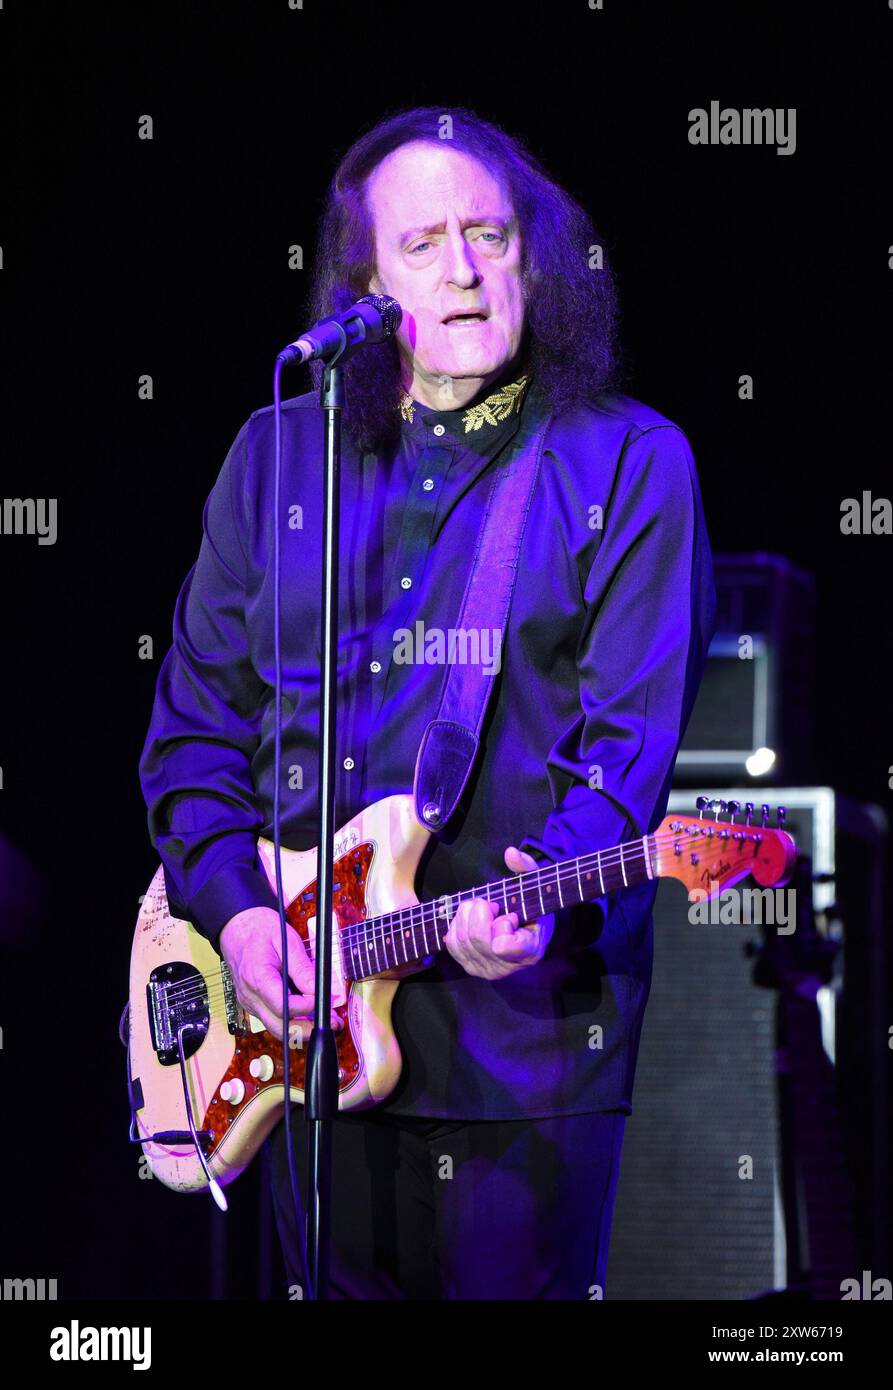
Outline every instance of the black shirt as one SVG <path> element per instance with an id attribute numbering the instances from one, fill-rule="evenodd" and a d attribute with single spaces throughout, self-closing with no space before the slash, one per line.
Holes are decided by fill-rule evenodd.
<path id="1" fill-rule="evenodd" d="M 627 397 L 613 397 L 552 419 L 525 536 L 500 669 L 477 764 L 458 812 L 421 865 L 415 890 L 422 901 L 508 875 L 502 854 L 509 844 L 553 862 L 652 831 L 664 813 L 673 764 L 698 684 L 715 617 L 712 567 L 694 465 L 684 433 L 658 413 Z M 173 646 L 162 667 L 140 770 L 152 838 L 164 862 L 171 907 L 215 942 L 227 920 L 247 906 L 276 904 L 254 849 L 259 835 L 272 838 L 272 412 L 257 411 L 240 431 L 205 506 L 202 550 L 177 599 Z M 442 412 L 407 404 L 397 449 L 360 455 L 345 436 L 342 474 L 336 804 L 339 826 L 376 799 L 411 790 L 418 742 L 437 709 L 443 666 L 407 660 L 407 632 L 455 627 L 494 461 L 517 429 L 522 411 L 548 411 L 535 385 L 521 382 L 493 393 L 467 410 Z M 554 936 L 541 963 L 494 983 L 471 977 L 445 952 L 431 970 L 400 984 L 393 1021 L 405 1060 L 401 1081 L 383 1106 L 395 1112 L 466 1119 L 507 1118 L 630 1108 L 634 1067 L 651 969 L 651 912 L 654 884 L 557 914 Z M 283 844 L 302 851 L 316 843 L 323 423 L 314 392 L 283 405 L 282 565 L 283 625 Z"/>

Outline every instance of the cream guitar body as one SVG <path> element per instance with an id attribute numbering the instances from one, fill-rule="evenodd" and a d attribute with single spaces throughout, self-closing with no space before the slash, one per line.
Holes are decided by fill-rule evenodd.
<path id="1" fill-rule="evenodd" d="M 204 1034 L 184 1034 L 185 1069 L 196 1128 L 212 1132 L 205 1152 L 221 1186 L 242 1172 L 281 1116 L 284 1104 L 282 1044 L 238 1006 L 226 965 L 204 936 L 169 912 L 162 870 L 159 866 L 141 906 L 132 949 L 130 977 L 130 1082 L 139 1081 L 144 1105 L 134 1110 L 135 1136 L 179 1129 L 185 1139 L 168 1145 L 143 1140 L 143 1150 L 154 1176 L 173 1189 L 188 1191 L 208 1186 L 188 1128 L 182 1073 L 176 1045 L 176 1031 L 184 1019 L 206 1027 Z M 345 930 L 369 917 L 417 905 L 412 885 L 429 833 L 414 817 L 411 797 L 395 795 L 371 806 L 335 836 L 334 897 L 339 939 Z M 407 965 L 361 981 L 346 980 L 343 954 L 337 945 L 333 956 L 333 1004 L 346 1026 L 336 1035 L 339 1057 L 339 1109 L 370 1107 L 391 1092 L 401 1072 L 401 1057 L 390 1019 L 393 997 Z M 282 850 L 282 873 L 288 920 L 311 950 L 315 933 L 317 849 L 301 852 Z M 290 1059 L 292 1101 L 303 1104 L 304 1052 L 292 1047 Z M 276 885 L 272 843 L 259 840 L 259 854 L 271 884 Z M 422 961 L 409 964 L 414 971 L 425 967 Z"/>

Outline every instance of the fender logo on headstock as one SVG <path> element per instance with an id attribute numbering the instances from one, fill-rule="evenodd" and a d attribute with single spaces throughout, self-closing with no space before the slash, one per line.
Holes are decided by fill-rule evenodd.
<path id="1" fill-rule="evenodd" d="M 730 873 L 732 869 L 731 863 L 723 860 L 713 870 L 705 869 L 701 875 L 700 881 L 704 888 L 708 889 L 722 879 L 723 875 Z"/>

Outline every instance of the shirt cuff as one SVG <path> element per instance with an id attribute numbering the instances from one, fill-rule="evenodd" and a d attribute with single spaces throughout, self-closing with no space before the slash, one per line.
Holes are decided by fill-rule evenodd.
<path id="1" fill-rule="evenodd" d="M 238 913 L 251 908 L 262 907 L 278 908 L 277 898 L 262 868 L 242 865 L 232 865 L 220 870 L 203 885 L 189 902 L 189 919 L 200 933 L 207 938 L 220 955 L 219 937 L 226 924 Z"/>

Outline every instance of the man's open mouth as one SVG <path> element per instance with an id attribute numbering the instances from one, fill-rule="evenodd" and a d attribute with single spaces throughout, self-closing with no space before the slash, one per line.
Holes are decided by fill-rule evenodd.
<path id="1" fill-rule="evenodd" d="M 482 311 L 469 311 L 467 312 L 457 312 L 449 315 L 443 320 L 444 324 L 459 324 L 480 323 L 485 322 L 487 318 L 487 314 Z"/>

